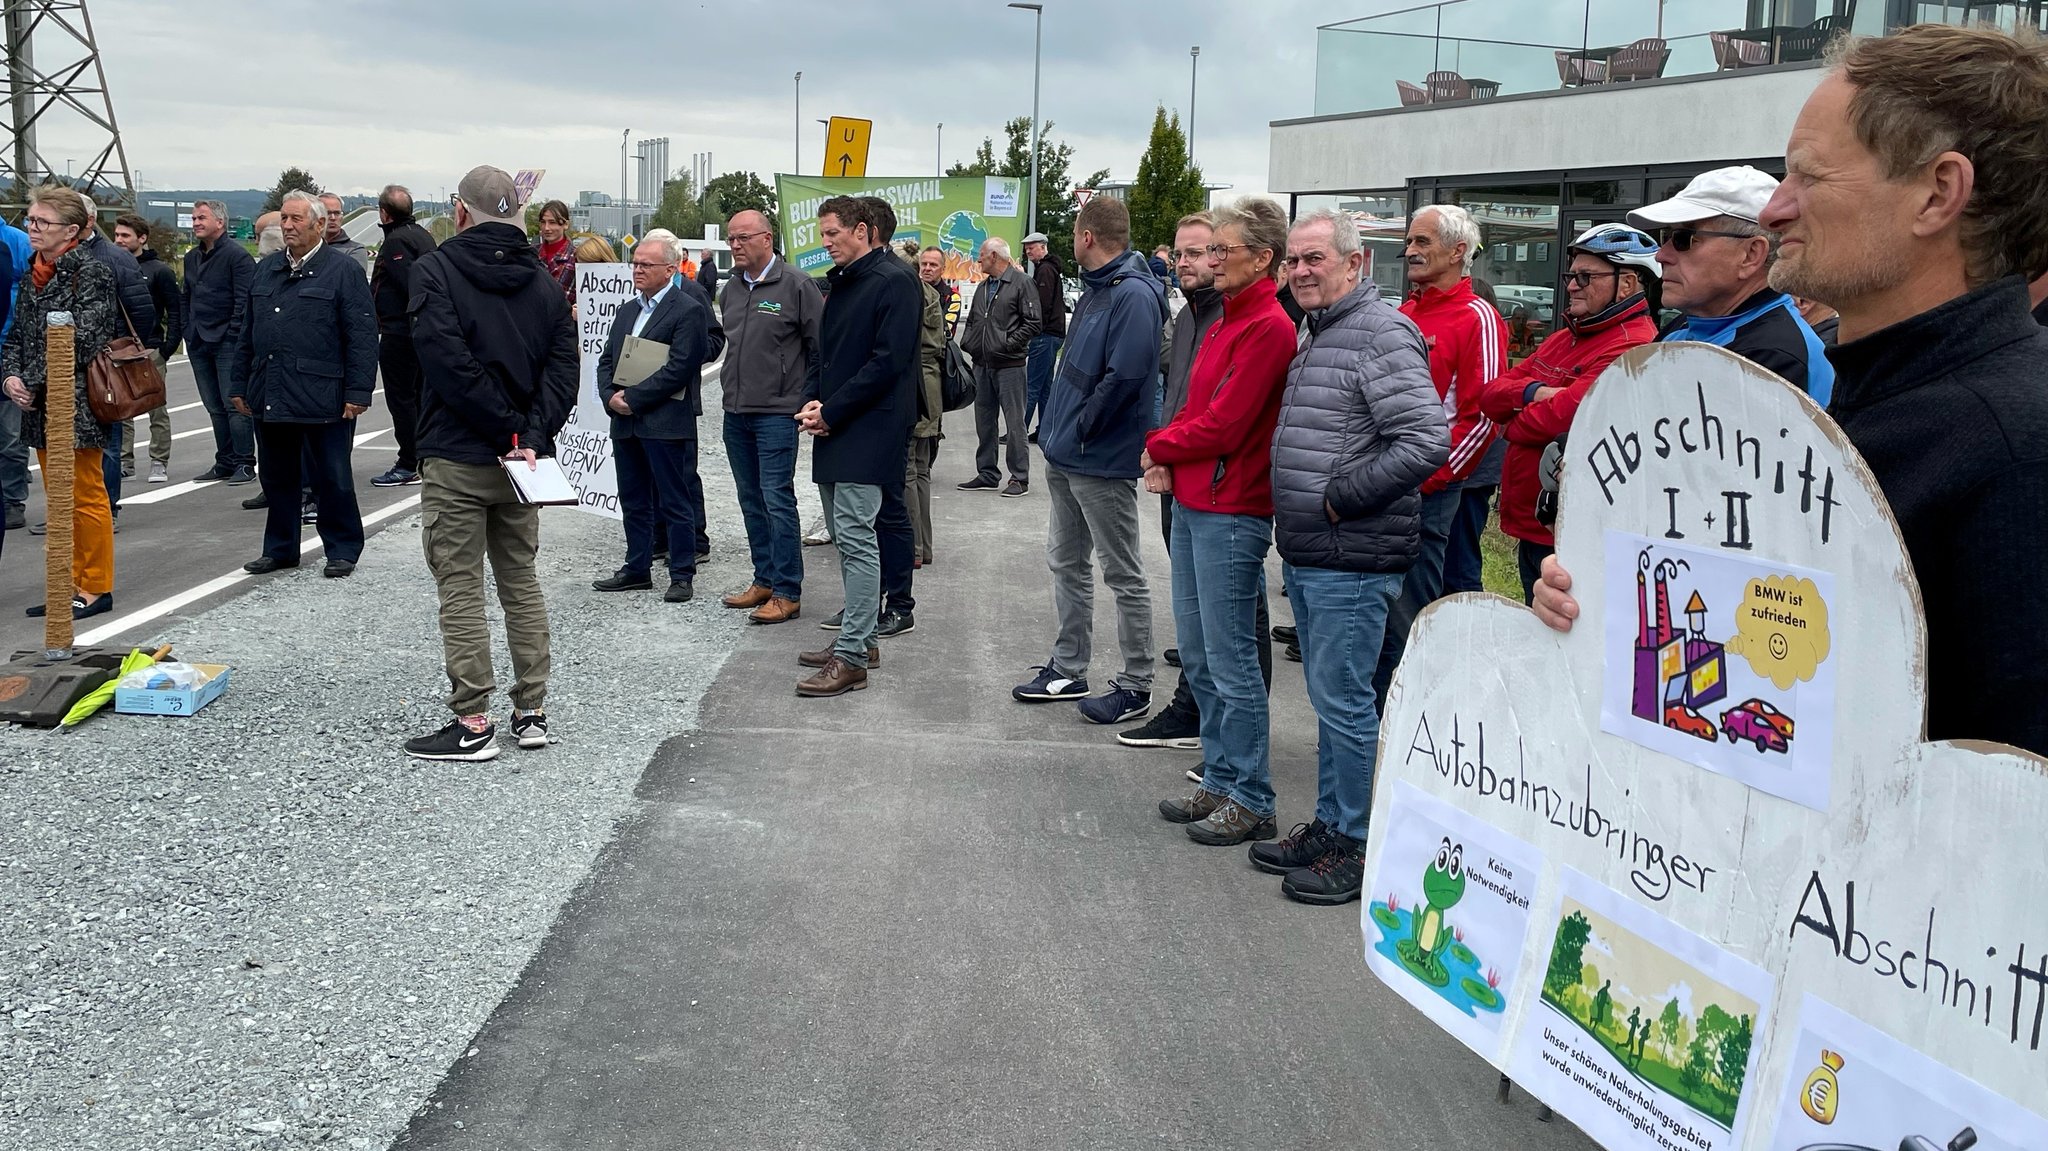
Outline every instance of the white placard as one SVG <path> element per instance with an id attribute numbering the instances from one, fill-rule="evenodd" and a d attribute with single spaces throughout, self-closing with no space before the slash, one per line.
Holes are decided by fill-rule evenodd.
<path id="1" fill-rule="evenodd" d="M 1022 195 L 1022 180 L 1014 177 L 989 176 L 985 178 L 984 204 L 983 215 L 992 217 L 1013 218 L 1017 216 Z"/>
<path id="2" fill-rule="evenodd" d="M 581 510 L 621 519 L 609 426 L 610 418 L 597 394 L 597 366 L 619 309 L 635 295 L 629 263 L 588 263 L 577 265 L 576 319 L 579 342 L 579 379 L 577 403 L 557 441 L 557 459 L 579 493 Z"/>

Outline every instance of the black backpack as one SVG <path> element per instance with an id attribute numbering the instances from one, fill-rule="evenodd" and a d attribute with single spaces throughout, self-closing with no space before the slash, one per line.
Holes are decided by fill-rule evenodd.
<path id="1" fill-rule="evenodd" d="M 944 411 L 950 412 L 966 408 L 974 402 L 976 390 L 973 368 L 957 339 L 949 336 L 946 342 L 941 376 L 941 400 Z"/>

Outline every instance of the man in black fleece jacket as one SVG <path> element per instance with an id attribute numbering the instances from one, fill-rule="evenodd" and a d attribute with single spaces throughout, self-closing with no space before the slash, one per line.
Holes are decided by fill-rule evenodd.
<path id="1" fill-rule="evenodd" d="M 1899 524 L 1920 588 L 1926 619 L 1929 740 L 1995 740 L 2048 756 L 2048 664 L 2040 657 L 2048 626 L 2048 386 L 2048 338 L 2029 312 L 2028 281 L 2048 272 L 2048 187 L 2039 180 L 2038 157 L 2048 150 L 2048 44 L 2017 40 L 1993 29 L 1923 25 L 1890 37 L 1858 41 L 1805 103 L 1788 145 L 1787 177 L 1759 221 L 1782 236 L 1772 287 L 1837 308 L 1840 344 L 1827 353 L 1838 373 L 1830 411 L 1871 469 Z M 1547 561 L 1536 610 L 1551 626 L 1566 626 L 1577 612 L 1564 571 Z"/>
<path id="2" fill-rule="evenodd" d="M 418 438 L 421 390 L 420 364 L 414 349 L 408 310 L 413 272 L 422 257 L 436 249 L 432 235 L 414 221 L 412 195 L 404 186 L 388 185 L 379 197 L 380 222 L 385 238 L 378 250 L 370 279 L 380 341 L 379 362 L 387 406 L 391 412 L 398 451 L 393 467 L 370 481 L 377 487 L 419 484 Z"/>

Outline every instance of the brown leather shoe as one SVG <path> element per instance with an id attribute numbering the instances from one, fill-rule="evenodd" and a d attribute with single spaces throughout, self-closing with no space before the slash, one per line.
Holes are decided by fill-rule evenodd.
<path id="1" fill-rule="evenodd" d="M 768 602 L 772 595 L 771 589 L 758 584 L 753 584 L 743 591 L 726 595 L 722 599 L 724 606 L 731 609 L 747 609 L 756 608 Z"/>
<path id="2" fill-rule="evenodd" d="M 1162 801 L 1159 805 L 1160 816 L 1168 821 L 1179 824 L 1191 824 L 1206 818 L 1228 801 L 1223 797 L 1197 787 L 1190 796 Z"/>
<path id="3" fill-rule="evenodd" d="M 799 682 L 796 687 L 796 692 L 799 696 L 816 698 L 837 696 L 852 691 L 865 689 L 868 685 L 868 674 L 866 670 L 852 666 L 834 655 L 816 674 Z"/>
<path id="4" fill-rule="evenodd" d="M 1190 823 L 1185 828 L 1187 835 L 1197 843 L 1213 846 L 1235 846 L 1252 840 L 1270 840 L 1277 836 L 1277 825 L 1272 817 L 1260 817 L 1234 800 L 1227 800 L 1202 820 Z"/>
<path id="5" fill-rule="evenodd" d="M 751 623 L 767 625 L 779 623 L 798 618 L 800 614 L 800 605 L 798 601 L 779 596 L 772 596 L 750 613 L 748 618 Z"/>
<path id="6" fill-rule="evenodd" d="M 834 658 L 835 649 L 829 647 L 823 650 L 799 652 L 798 657 L 799 664 L 806 667 L 823 668 Z M 868 650 L 868 665 L 870 670 L 878 669 L 881 661 L 880 648 L 871 645 Z"/>

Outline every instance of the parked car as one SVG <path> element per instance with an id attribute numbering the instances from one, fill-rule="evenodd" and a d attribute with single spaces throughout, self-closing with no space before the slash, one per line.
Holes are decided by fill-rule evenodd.
<path id="1" fill-rule="evenodd" d="M 1515 305 L 1520 304 L 1529 307 L 1531 318 L 1547 326 L 1554 321 L 1555 288 L 1533 285 L 1494 285 L 1494 291 L 1503 315 L 1511 315 Z"/>
<path id="2" fill-rule="evenodd" d="M 1749 741 L 1755 744 L 1759 752 L 1773 751 L 1789 753 L 1789 742 L 1780 730 L 1746 703 L 1723 711 L 1721 718 L 1721 729 L 1731 742 Z"/>
<path id="3" fill-rule="evenodd" d="M 1714 724 L 1696 711 L 1682 704 L 1666 706 L 1663 722 L 1665 726 L 1709 742 L 1713 742 L 1719 737 Z"/>

